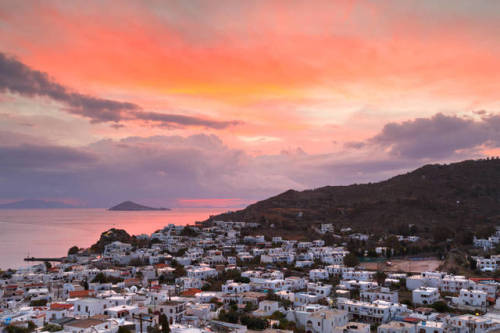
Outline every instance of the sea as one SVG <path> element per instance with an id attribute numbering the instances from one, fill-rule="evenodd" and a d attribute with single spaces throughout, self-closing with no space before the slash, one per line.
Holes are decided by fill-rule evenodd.
<path id="1" fill-rule="evenodd" d="M 219 208 L 180 208 L 167 211 L 109 211 L 105 209 L 58 209 L 0 210 L 0 269 L 5 270 L 9 268 L 16 269 L 32 265 L 37 263 L 24 262 L 24 258 L 28 256 L 50 258 L 65 256 L 69 248 L 75 245 L 79 247 L 88 248 L 98 240 L 101 233 L 111 228 L 125 229 L 130 235 L 149 234 L 169 224 L 182 225 L 192 224 L 196 221 L 203 221 L 211 215 L 215 215 L 228 210 Z"/>

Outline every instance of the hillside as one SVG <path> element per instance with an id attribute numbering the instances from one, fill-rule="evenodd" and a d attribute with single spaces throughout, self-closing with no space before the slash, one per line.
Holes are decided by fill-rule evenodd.
<path id="1" fill-rule="evenodd" d="M 75 206 L 64 203 L 63 202 L 55 201 L 37 200 L 29 199 L 27 200 L 22 200 L 4 204 L 0 204 L 0 209 L 50 209 L 71 208 L 76 208 Z"/>
<path id="2" fill-rule="evenodd" d="M 160 210 L 161 211 L 169 210 L 171 209 L 165 208 L 156 208 L 150 207 L 135 203 L 131 201 L 125 201 L 108 209 L 111 211 L 156 211 Z"/>
<path id="3" fill-rule="evenodd" d="M 399 233 L 408 228 L 408 224 L 415 224 L 421 233 L 437 227 L 446 228 L 452 232 L 456 230 L 476 230 L 479 226 L 500 224 L 500 158 L 489 160 L 466 161 L 445 165 L 426 165 L 412 172 L 394 177 L 382 182 L 358 185 L 342 186 L 328 186 L 300 192 L 291 190 L 251 205 L 242 210 L 214 216 L 210 220 L 241 221 L 253 221 L 262 223 L 262 230 L 300 234 L 312 231 L 311 225 L 322 223 L 332 223 L 337 226 L 349 226 L 358 231 L 375 232 L 390 232 Z"/>

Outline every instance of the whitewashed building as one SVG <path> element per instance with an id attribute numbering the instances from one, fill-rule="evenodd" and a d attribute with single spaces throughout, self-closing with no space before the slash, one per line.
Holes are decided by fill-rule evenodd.
<path id="1" fill-rule="evenodd" d="M 425 305 L 429 305 L 434 303 L 439 300 L 440 294 L 438 289 L 433 287 L 421 287 L 412 291 L 412 300 L 414 304 Z"/>

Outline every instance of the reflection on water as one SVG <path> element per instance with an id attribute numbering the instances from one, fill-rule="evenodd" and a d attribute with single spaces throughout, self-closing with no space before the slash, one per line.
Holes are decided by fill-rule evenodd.
<path id="1" fill-rule="evenodd" d="M 0 210 L 0 268 L 4 269 L 12 267 L 19 267 L 28 265 L 22 259 L 28 255 L 38 257 L 57 257 L 64 256 L 69 248 L 74 245 L 81 247 L 88 247 L 96 242 L 102 232 L 111 228 L 125 229 L 129 234 L 151 233 L 169 224 L 184 225 L 207 219 L 211 215 L 222 213 L 224 209 L 217 208 L 211 209 L 199 208 L 197 209 L 176 209 L 168 211 L 123 212 L 98 209 L 9 210 Z"/>

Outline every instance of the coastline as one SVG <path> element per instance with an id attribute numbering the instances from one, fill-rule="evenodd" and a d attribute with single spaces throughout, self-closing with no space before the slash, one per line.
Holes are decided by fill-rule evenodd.
<path id="1" fill-rule="evenodd" d="M 180 208 L 169 211 L 109 211 L 105 209 L 71 209 L 0 210 L 0 223 L 3 231 L 0 235 L 0 270 L 5 270 L 9 268 L 18 269 L 29 266 L 23 259 L 27 257 L 61 257 L 66 255 L 69 248 L 75 245 L 79 247 L 88 248 L 97 241 L 101 233 L 111 228 L 124 229 L 130 234 L 137 235 L 145 233 L 151 233 L 169 224 L 180 225 L 193 224 L 197 221 L 201 221 L 228 209 L 206 208 Z"/>

